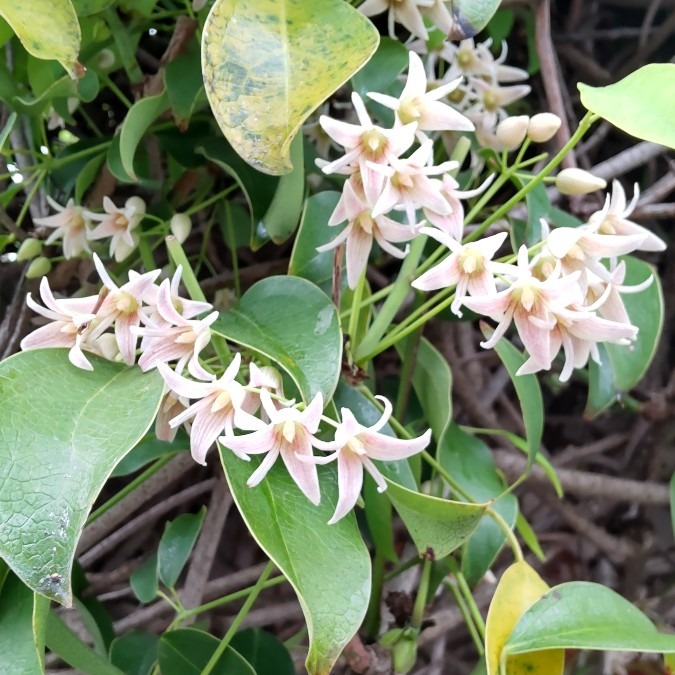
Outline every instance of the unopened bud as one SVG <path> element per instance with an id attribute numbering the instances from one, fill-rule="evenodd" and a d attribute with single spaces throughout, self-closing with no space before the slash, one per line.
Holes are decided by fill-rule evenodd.
<path id="1" fill-rule="evenodd" d="M 607 185 L 605 180 L 594 175 L 584 170 L 576 168 L 565 168 L 556 176 L 555 183 L 557 188 L 562 194 L 569 195 L 578 195 L 590 193 L 600 189 L 604 189 Z"/>
<path id="2" fill-rule="evenodd" d="M 392 648 L 392 657 L 395 674 L 405 675 L 410 672 L 414 667 L 417 660 L 417 643 L 415 638 L 404 635 Z"/>
<path id="3" fill-rule="evenodd" d="M 531 141 L 538 143 L 548 142 L 557 132 L 561 125 L 561 120 L 556 114 L 546 112 L 537 114 L 530 119 L 527 134 Z"/>
<path id="4" fill-rule="evenodd" d="M 500 122 L 496 129 L 495 133 L 497 138 L 503 145 L 505 149 L 512 150 L 520 146 L 527 135 L 529 122 L 529 117 L 525 115 L 519 116 L 509 117 Z"/>
<path id="5" fill-rule="evenodd" d="M 26 273 L 26 278 L 32 279 L 33 278 L 39 278 L 44 276 L 50 272 L 52 265 L 50 259 L 40 256 L 42 257 L 35 258 L 30 264 Z"/>
<path id="6" fill-rule="evenodd" d="M 109 49 L 105 48 L 100 51 L 97 57 L 97 63 L 98 67 L 105 70 L 109 69 L 113 67 L 115 63 L 115 55 L 113 51 Z"/>
<path id="7" fill-rule="evenodd" d="M 170 228 L 171 232 L 176 238 L 180 244 L 183 244 L 190 234 L 192 227 L 192 223 L 190 217 L 183 213 L 176 213 L 172 218 L 170 222 Z"/>
<path id="8" fill-rule="evenodd" d="M 95 343 L 103 357 L 111 361 L 120 361 L 121 357 L 119 347 L 115 335 L 111 333 L 105 333 L 96 338 Z"/>
<path id="9" fill-rule="evenodd" d="M 20 262 L 32 259 L 41 254 L 43 245 L 41 240 L 34 238 L 27 238 L 22 243 L 18 250 L 16 260 Z"/>
<path id="10" fill-rule="evenodd" d="M 129 208 L 129 207 L 133 208 L 135 213 L 142 214 L 146 213 L 146 205 L 145 201 L 141 198 L 137 196 L 133 196 L 126 200 L 125 207 Z"/>

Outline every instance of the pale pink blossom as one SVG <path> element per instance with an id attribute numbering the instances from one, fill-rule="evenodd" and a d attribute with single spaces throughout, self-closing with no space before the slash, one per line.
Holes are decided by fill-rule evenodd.
<path id="1" fill-rule="evenodd" d="M 502 42 L 502 50 L 499 57 L 495 59 L 490 49 L 492 42 L 491 38 L 484 42 L 476 44 L 473 39 L 466 39 L 456 45 L 448 41 L 444 42 L 440 55 L 445 60 L 452 66 L 451 76 L 456 77 L 456 73 L 468 76 L 475 76 L 486 78 L 491 81 L 509 83 L 529 79 L 527 71 L 504 64 L 508 51 L 506 42 Z"/>
<path id="2" fill-rule="evenodd" d="M 286 401 L 284 397 L 282 377 L 280 373 L 275 367 L 271 366 L 258 367 L 254 362 L 249 363 L 249 380 L 246 390 L 246 396 L 244 401 L 241 406 L 244 411 L 250 414 L 255 414 L 259 409 L 261 404 L 260 393 L 262 389 L 267 390 L 271 395 L 272 402 L 275 407 L 280 408 L 286 405 L 293 405 L 294 401 Z M 262 414 L 263 421 L 268 422 L 265 411 L 263 409 Z"/>
<path id="3" fill-rule="evenodd" d="M 411 34 L 428 41 L 428 33 L 421 12 L 422 8 L 433 8 L 437 0 L 365 0 L 357 9 L 366 16 L 373 16 L 388 10 L 388 31 L 390 37 L 395 38 L 394 22 L 401 23 Z"/>
<path id="4" fill-rule="evenodd" d="M 239 428 L 254 432 L 239 436 L 225 435 L 218 439 L 223 446 L 240 455 L 265 454 L 263 460 L 247 481 L 248 487 L 253 487 L 260 483 L 280 456 L 293 480 L 310 501 L 316 505 L 320 503 L 320 490 L 316 466 L 303 462 L 300 457 L 312 457 L 312 447 L 329 450 L 335 449 L 333 444 L 322 442 L 314 436 L 320 424 L 323 402 L 321 394 L 317 394 L 303 412 L 294 407 L 277 408 L 266 389 L 262 389 L 260 395 L 263 408 L 270 421 L 267 423 L 242 411 L 238 411 L 234 421 Z"/>
<path id="5" fill-rule="evenodd" d="M 355 288 L 367 265 L 369 255 L 375 240 L 384 251 L 395 257 L 404 258 L 407 251 L 402 251 L 391 244 L 409 241 L 417 235 L 418 225 L 410 226 L 403 225 L 381 214 L 374 217 L 372 208 L 368 205 L 365 195 L 354 188 L 352 181 L 347 181 L 344 186 L 342 199 L 328 223 L 332 227 L 346 220 L 348 224 L 337 237 L 327 244 L 317 247 L 317 251 L 322 252 L 333 249 L 346 241 L 346 265 L 348 285 L 351 289 Z"/>
<path id="6" fill-rule="evenodd" d="M 499 263 L 494 263 L 492 259 L 507 237 L 508 233 L 500 233 L 463 245 L 438 229 L 424 227 L 419 232 L 430 236 L 451 250 L 451 255 L 413 281 L 411 285 L 417 289 L 427 291 L 456 286 L 455 297 L 451 305 L 451 311 L 461 317 L 462 313 L 460 308 L 467 294 L 479 296 L 489 296 L 496 293 L 495 272 L 509 272 L 512 267 Z"/>
<path id="7" fill-rule="evenodd" d="M 182 272 L 182 267 L 180 264 L 176 269 L 169 284 L 171 301 L 177 312 L 185 319 L 191 319 L 202 313 L 212 309 L 212 305 L 206 302 L 196 301 L 180 296 L 179 294 Z M 153 324 L 161 323 L 163 320 L 156 310 L 160 286 L 156 284 L 149 288 L 145 296 L 145 301 L 148 306 L 145 311 L 148 323 Z"/>
<path id="8" fill-rule="evenodd" d="M 478 78 L 471 78 L 469 82 L 479 99 L 464 111 L 465 115 L 477 125 L 481 123 L 488 127 L 494 127 L 498 122 L 508 116 L 504 108 L 508 105 L 526 96 L 531 90 L 530 85 L 516 85 L 503 87 L 496 83 L 492 83 Z"/>
<path id="9" fill-rule="evenodd" d="M 178 430 L 178 426 L 171 427 L 170 420 L 180 414 L 189 406 L 186 397 L 178 396 L 174 391 L 167 391 L 161 401 L 155 422 L 155 435 L 159 441 L 172 442 L 175 438 Z"/>
<path id="10" fill-rule="evenodd" d="M 320 116 L 320 124 L 327 134 L 346 149 L 346 155 L 322 167 L 322 171 L 327 174 L 344 172 L 345 167 L 358 167 L 366 194 L 371 198 L 378 193 L 378 187 L 381 183 L 381 178 L 368 167 L 369 162 L 386 164 L 409 149 L 415 140 L 416 123 L 407 124 L 390 130 L 374 125 L 360 96 L 353 91 L 352 100 L 359 124 L 353 124 L 333 119 L 327 116 Z"/>
<path id="11" fill-rule="evenodd" d="M 211 340 L 210 326 L 218 317 L 218 312 L 213 312 L 202 320 L 186 319 L 176 309 L 173 305 L 169 280 L 165 279 L 161 284 L 157 296 L 156 310 L 163 322 L 131 329 L 134 334 L 142 337 L 141 348 L 142 354 L 137 364 L 145 371 L 157 366 L 158 363 L 177 361 L 175 369 L 180 374 L 185 366 L 193 377 L 204 380 L 214 379 L 212 375 L 202 367 L 199 361 L 199 355 Z"/>
<path id="12" fill-rule="evenodd" d="M 133 232 L 144 216 L 146 208 L 145 202 L 139 197 L 130 197 L 125 203 L 124 207 L 116 207 L 113 201 L 107 195 L 103 200 L 104 214 L 99 214 L 89 211 L 85 212 L 86 216 L 92 220 L 100 222 L 88 235 L 90 240 L 95 240 L 111 237 L 109 255 L 119 262 L 125 258 L 136 248 L 138 241 L 137 235 Z"/>
<path id="13" fill-rule="evenodd" d="M 603 209 L 591 215 L 588 222 L 594 226 L 599 234 L 614 235 L 643 235 L 643 240 L 635 250 L 658 252 L 666 249 L 666 243 L 651 231 L 629 220 L 628 216 L 633 212 L 639 198 L 639 187 L 637 182 L 634 186 L 634 197 L 627 206 L 625 193 L 620 181 L 614 180 L 612 184 L 612 191 L 611 196 L 608 195 Z"/>
<path id="14" fill-rule="evenodd" d="M 115 335 L 119 349 L 125 363 L 131 366 L 135 361 L 135 355 L 137 340 L 137 334 L 133 331 L 140 325 L 143 314 L 143 303 L 146 299 L 147 293 L 154 287 L 154 283 L 162 270 L 156 270 L 140 275 L 134 272 L 129 271 L 129 281 L 120 287 L 112 281 L 99 257 L 94 253 L 94 262 L 98 273 L 107 291 L 97 313 L 100 322 L 93 333 L 96 337 L 114 323 Z"/>
<path id="15" fill-rule="evenodd" d="M 171 419 L 169 423 L 170 427 L 176 428 L 188 420 L 192 420 L 190 435 L 191 451 L 192 457 L 197 463 L 206 465 L 205 457 L 209 449 L 221 433 L 233 435 L 235 414 L 243 402 L 245 394 L 243 386 L 235 381 L 241 362 L 241 355 L 237 353 L 228 367 L 219 379 L 208 382 L 190 380 L 178 374 L 162 362 L 158 363 L 157 368 L 171 391 L 181 397 L 197 401 Z M 247 454 L 236 452 L 243 459 L 250 459 Z"/>
<path id="16" fill-rule="evenodd" d="M 83 252 L 90 252 L 88 241 L 88 227 L 90 223 L 87 213 L 81 206 L 76 206 L 73 199 L 69 199 L 64 208 L 51 198 L 47 195 L 47 200 L 50 205 L 57 213 L 47 217 L 33 219 L 34 224 L 55 229 L 46 239 L 45 244 L 49 245 L 61 238 L 63 253 L 66 259 L 76 256 Z"/>
<path id="17" fill-rule="evenodd" d="M 431 441 L 431 431 L 427 430 L 422 436 L 408 440 L 396 438 L 379 432 L 387 424 L 392 412 L 392 405 L 385 397 L 377 396 L 384 406 L 384 411 L 379 421 L 369 428 L 360 424 L 349 409 L 341 408 L 342 421 L 335 430 L 335 453 L 324 457 L 299 455 L 298 459 L 305 463 L 322 464 L 337 460 L 339 496 L 335 511 L 328 523 L 334 524 L 350 512 L 356 503 L 362 487 L 364 468 L 376 482 L 379 492 L 383 492 L 388 485 L 373 460 L 390 461 L 405 459 L 423 450 Z"/>
<path id="18" fill-rule="evenodd" d="M 451 207 L 441 191 L 443 185 L 439 180 L 430 178 L 429 176 L 442 174 L 457 167 L 457 161 L 448 161 L 435 166 L 430 164 L 433 153 L 433 142 L 429 140 L 423 143 L 411 156 L 405 159 L 391 159 L 389 166 L 378 165 L 368 162 L 370 168 L 387 177 L 380 196 L 374 206 L 372 213 L 373 217 L 385 214 L 397 206 L 405 210 L 409 225 L 414 225 L 416 221 L 416 209 L 427 208 L 441 215 L 450 215 Z"/>
<path id="19" fill-rule="evenodd" d="M 398 119 L 403 124 L 416 122 L 420 131 L 439 131 L 443 130 L 474 131 L 473 123 L 452 107 L 439 100 L 455 90 L 461 82 L 461 78 L 432 89 L 427 92 L 427 79 L 422 61 L 415 52 L 410 51 L 408 76 L 403 90 L 398 98 L 374 92 L 369 92 L 368 96 L 377 102 L 395 111 Z"/>
<path id="20" fill-rule="evenodd" d="M 516 277 L 509 287 L 502 291 L 484 297 L 474 296 L 464 299 L 463 304 L 474 312 L 489 316 L 498 323 L 493 335 L 486 341 L 480 344 L 485 348 L 492 348 L 504 334 L 513 320 L 520 337 L 531 358 L 544 368 L 548 368 L 552 360 L 550 335 L 553 325 L 551 313 L 555 310 L 562 309 L 571 305 L 581 305 L 583 300 L 582 292 L 578 283 L 580 272 L 576 272 L 570 275 L 559 277 L 560 265 L 548 279 L 542 281 L 533 275 L 529 264 L 527 247 L 522 246 L 518 254 L 518 266 L 514 269 Z"/>
<path id="21" fill-rule="evenodd" d="M 43 277 L 40 284 L 40 294 L 44 307 L 34 301 L 30 293 L 27 294 L 26 303 L 34 311 L 51 322 L 34 330 L 21 341 L 20 346 L 22 350 L 55 347 L 69 348 L 69 361 L 79 368 L 92 371 L 93 367 L 84 354 L 82 348 L 97 351 L 91 346 L 87 345 L 86 340 L 92 322 L 95 318 L 94 311 L 99 300 L 98 296 L 70 299 L 56 299 L 51 292 L 47 278 Z"/>

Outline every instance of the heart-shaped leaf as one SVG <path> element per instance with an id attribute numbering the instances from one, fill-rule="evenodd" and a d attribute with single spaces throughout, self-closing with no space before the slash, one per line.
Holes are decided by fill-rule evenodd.
<path id="1" fill-rule="evenodd" d="M 216 0 L 206 21 L 202 41 L 202 67 L 207 95 L 220 128 L 241 157 L 260 171 L 277 175 L 289 172 L 293 168 L 289 159 L 290 144 L 306 118 L 365 63 L 377 47 L 379 36 L 372 23 L 343 0 Z"/>
<path id="2" fill-rule="evenodd" d="M 310 282 L 297 277 L 278 276 L 263 279 L 249 289 L 234 308 L 221 314 L 219 318 L 212 326 L 213 331 L 234 342 L 252 349 L 270 358 L 286 370 L 298 387 L 305 401 L 309 401 L 318 393 L 323 394 L 324 404 L 329 401 L 336 387 L 341 367 L 342 339 L 336 308 L 325 294 Z"/>
<path id="3" fill-rule="evenodd" d="M 647 64 L 618 82 L 604 87 L 592 87 L 582 83 L 578 84 L 582 104 L 589 110 L 600 116 L 632 136 L 645 140 L 675 148 L 675 124 L 673 124 L 673 92 L 675 88 L 675 63 Z"/>
<path id="4" fill-rule="evenodd" d="M 115 465 L 142 437 L 154 419 L 163 391 L 163 382 L 156 372 L 144 374 L 137 368 L 129 368 L 92 356 L 93 373 L 77 369 L 68 361 L 66 349 L 47 349 L 19 353 L 0 364 L 0 399 L 5 410 L 12 413 L 0 416 L 0 464 L 3 468 L 3 493 L 12 497 L 0 501 L 0 554 L 19 577 L 33 590 L 67 605 L 72 602 L 71 575 L 74 553 L 83 526 L 93 503 Z"/>
<path id="5" fill-rule="evenodd" d="M 297 594 L 306 620 L 310 642 L 306 666 L 310 675 L 327 675 L 344 647 L 360 627 L 368 605 L 371 580 L 370 558 L 358 530 L 354 516 L 350 514 L 333 525 L 326 524 L 334 512 L 337 501 L 337 478 L 333 466 L 325 467 L 320 473 L 322 495 L 320 506 L 314 506 L 299 490 L 284 467 L 278 461 L 262 483 L 253 488 L 247 487 L 246 480 L 259 462 L 255 459 L 247 464 L 226 449 L 221 448 L 220 454 L 232 495 L 253 537 L 287 578 Z"/>
<path id="6" fill-rule="evenodd" d="M 503 648 L 510 654 L 553 649 L 583 649 L 667 653 L 675 653 L 675 635 L 659 633 L 653 623 L 634 605 L 611 589 L 596 583 L 579 581 L 564 583 L 552 588 L 527 610 L 516 624 Z"/>
<path id="7" fill-rule="evenodd" d="M 505 645 L 514 627 L 523 613 L 540 598 L 549 588 L 533 568 L 522 560 L 511 565 L 502 575 L 490 605 L 486 622 L 485 637 L 485 650 L 487 675 L 523 675 L 527 673 L 534 675 L 562 675 L 564 668 L 564 651 L 558 648 L 540 652 L 506 656 Z M 499 667 L 505 663 L 504 670 Z M 533 650 L 521 650 L 529 652 Z"/>
<path id="8" fill-rule="evenodd" d="M 30 0 L 30 2 L 18 2 L 14 0 L 0 0 L 0 15 L 8 22 L 27 51 L 34 56 L 41 59 L 59 61 L 72 78 L 77 78 L 77 61 L 81 38 L 80 28 L 76 13 L 70 0 Z"/>

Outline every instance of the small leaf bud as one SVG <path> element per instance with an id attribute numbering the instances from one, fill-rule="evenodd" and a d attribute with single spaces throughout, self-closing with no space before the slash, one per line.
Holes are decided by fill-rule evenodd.
<path id="1" fill-rule="evenodd" d="M 34 259 L 30 264 L 26 273 L 26 278 L 30 279 L 43 277 L 50 272 L 52 266 L 51 261 L 47 258 L 42 256 Z"/>
<path id="2" fill-rule="evenodd" d="M 176 238 L 180 244 L 183 244 L 190 234 L 192 227 L 192 223 L 190 217 L 183 213 L 175 213 L 170 222 L 170 228 L 171 232 Z"/>
<path id="3" fill-rule="evenodd" d="M 537 143 L 543 143 L 548 141 L 555 136 L 561 125 L 561 120 L 556 114 L 546 112 L 537 114 L 530 119 L 527 134 L 530 140 Z"/>
<path id="4" fill-rule="evenodd" d="M 590 193 L 606 187 L 606 181 L 584 170 L 576 168 L 565 168 L 555 177 L 555 183 L 557 188 L 562 194 L 569 195 L 578 195 Z"/>
<path id="5" fill-rule="evenodd" d="M 42 251 L 43 243 L 41 240 L 34 238 L 26 238 L 21 244 L 18 250 L 16 260 L 20 262 L 30 260 L 40 255 Z"/>
<path id="6" fill-rule="evenodd" d="M 520 146 L 527 135 L 529 122 L 529 117 L 525 115 L 519 116 L 509 117 L 500 122 L 496 130 L 496 137 L 503 145 L 505 149 L 512 150 Z"/>

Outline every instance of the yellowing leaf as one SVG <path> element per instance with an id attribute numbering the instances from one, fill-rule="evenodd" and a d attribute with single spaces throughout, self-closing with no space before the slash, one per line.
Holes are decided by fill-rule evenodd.
<path id="1" fill-rule="evenodd" d="M 562 675 L 564 664 L 564 651 L 560 649 L 532 652 L 508 657 L 504 666 L 500 664 L 504 645 L 521 615 L 550 589 L 533 568 L 524 561 L 514 563 L 508 568 L 501 578 L 489 608 L 486 625 L 485 648 L 487 667 L 487 675 Z"/>
<path id="2" fill-rule="evenodd" d="M 206 21 L 202 41 L 202 66 L 206 92 L 214 114 L 226 138 L 243 159 L 260 171 L 276 175 L 288 173 L 292 168 L 289 156 L 291 141 L 311 112 L 360 68 L 377 48 L 379 37 L 373 25 L 344 0 L 216 0 Z"/>
<path id="3" fill-rule="evenodd" d="M 70 0 L 0 0 L 0 14 L 8 22 L 27 51 L 37 58 L 48 60 L 58 60 L 73 79 L 77 76 L 77 60 L 81 38 L 80 28 L 76 14 Z"/>

